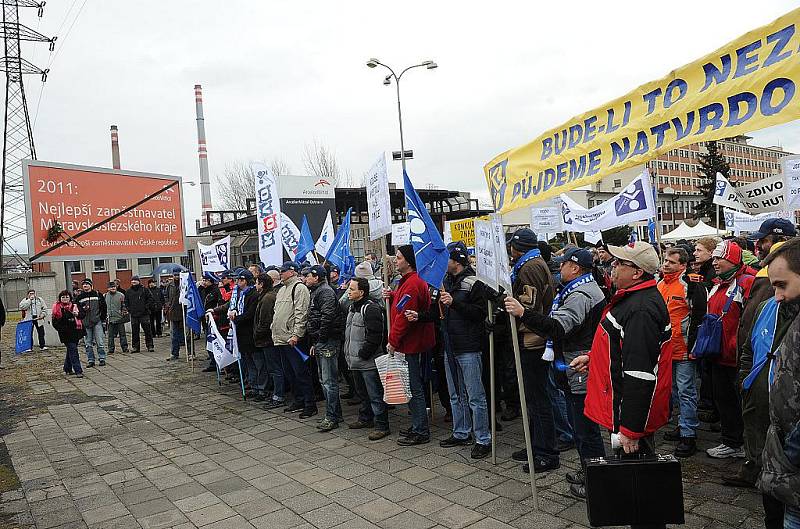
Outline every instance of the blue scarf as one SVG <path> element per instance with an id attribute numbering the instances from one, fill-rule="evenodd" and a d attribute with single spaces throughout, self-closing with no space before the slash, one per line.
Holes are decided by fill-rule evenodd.
<path id="1" fill-rule="evenodd" d="M 512 269 L 511 275 L 511 279 L 512 285 L 516 280 L 517 275 L 522 266 L 529 261 L 542 255 L 538 247 L 530 250 L 518 259 L 514 265 Z"/>
<path id="2" fill-rule="evenodd" d="M 253 285 L 248 285 L 245 289 L 238 293 L 238 296 L 236 300 L 236 310 L 238 316 L 244 313 L 244 307 L 245 297 L 248 292 L 254 288 Z"/>
<path id="3" fill-rule="evenodd" d="M 563 299 L 564 299 L 577 288 L 583 285 L 595 281 L 591 273 L 587 273 L 574 279 L 565 285 L 558 291 L 553 300 L 549 316 L 552 317 L 554 312 L 559 308 Z M 553 343 L 552 339 L 547 339 L 546 346 L 542 359 L 546 361 L 553 361 L 554 355 Z"/>

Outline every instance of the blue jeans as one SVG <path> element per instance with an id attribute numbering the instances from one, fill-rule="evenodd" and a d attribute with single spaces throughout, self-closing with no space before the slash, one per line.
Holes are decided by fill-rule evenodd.
<path id="1" fill-rule="evenodd" d="M 412 397 L 408 404 L 408 407 L 412 417 L 412 432 L 424 437 L 430 437 L 430 432 L 426 406 L 425 390 L 422 379 L 422 353 L 404 355 L 408 363 L 409 375 L 409 380 Z"/>
<path id="2" fill-rule="evenodd" d="M 786 505 L 784 515 L 784 529 L 800 529 L 800 510 Z"/>
<path id="3" fill-rule="evenodd" d="M 553 412 L 555 424 L 556 434 L 559 441 L 567 443 L 573 442 L 573 425 L 570 420 L 566 399 L 563 391 L 556 386 L 553 373 L 552 363 L 551 362 L 549 378 L 548 390 L 553 403 Z"/>
<path id="4" fill-rule="evenodd" d="M 362 401 L 359 411 L 359 421 L 365 423 L 374 422 L 376 430 L 389 432 L 388 409 L 383 399 L 383 387 L 377 369 L 361 371 L 351 370 L 353 376 L 354 388 L 356 393 Z"/>
<path id="5" fill-rule="evenodd" d="M 553 411 L 553 405 L 549 389 L 550 363 L 541 359 L 542 351 L 522 349 L 521 354 L 521 363 L 528 416 L 532 432 L 532 444 L 535 457 L 545 460 L 549 463 L 559 461 L 559 453 L 557 449 L 555 423 Z"/>
<path id="6" fill-rule="evenodd" d="M 577 450 L 582 462 L 588 459 L 594 458 L 605 457 L 605 452 L 601 431 L 599 426 L 584 415 L 584 408 L 585 394 L 577 394 L 567 393 L 567 398 L 569 405 L 570 420 L 574 426 L 574 438 Z"/>
<path id="7" fill-rule="evenodd" d="M 185 344 L 185 339 L 183 326 L 183 322 L 179 321 L 173 321 L 171 324 L 171 354 L 174 359 L 179 357 L 180 348 Z"/>
<path id="8" fill-rule="evenodd" d="M 454 354 L 445 352 L 445 368 L 453 419 L 453 437 L 463 440 L 468 438 L 473 429 L 476 442 L 483 445 L 491 445 L 491 439 L 487 403 L 484 387 L 482 381 L 482 360 L 480 352 L 470 352 Z"/>
<path id="9" fill-rule="evenodd" d="M 65 343 L 66 351 L 65 359 L 63 368 L 65 373 L 75 372 L 73 373 L 78 374 L 83 373 L 78 351 L 78 343 Z"/>
<path id="10" fill-rule="evenodd" d="M 696 437 L 696 431 L 699 425 L 697 410 L 698 395 L 696 381 L 697 370 L 695 361 L 690 360 L 672 361 L 673 374 L 672 383 L 672 399 L 674 403 L 676 400 L 680 411 L 679 421 L 680 437 Z"/>
<path id="11" fill-rule="evenodd" d="M 317 409 L 312 386 L 311 378 L 308 366 L 308 361 L 304 361 L 293 347 L 289 345 L 283 345 L 278 347 L 280 351 L 283 374 L 291 387 L 296 405 L 302 405 L 308 411 Z"/>
<path id="12" fill-rule="evenodd" d="M 87 325 L 85 327 L 86 332 L 85 341 L 85 345 L 88 362 L 94 362 L 95 360 L 93 345 L 97 347 L 99 360 L 104 361 L 106 357 L 105 345 L 105 337 L 102 323 L 99 322 L 91 326 Z"/>
<path id="13" fill-rule="evenodd" d="M 329 340 L 328 342 L 315 344 L 315 349 L 321 385 L 326 399 L 326 418 L 333 422 L 343 422 L 341 403 L 340 404 L 338 377 L 338 356 L 339 344 L 338 340 Z M 324 350 L 327 351 L 336 351 L 332 356 L 323 356 L 320 352 Z"/>
<path id="14" fill-rule="evenodd" d="M 283 402 L 285 399 L 284 373 L 281 361 L 281 353 L 278 347 L 273 346 L 265 348 L 266 372 L 271 377 L 273 386 L 273 394 L 272 399 L 276 401 Z"/>

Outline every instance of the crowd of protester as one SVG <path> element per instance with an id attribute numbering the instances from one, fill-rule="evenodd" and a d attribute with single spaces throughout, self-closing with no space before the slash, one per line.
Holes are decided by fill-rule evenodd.
<path id="1" fill-rule="evenodd" d="M 338 267 L 287 262 L 262 269 L 257 264 L 218 276 L 204 274 L 199 290 L 205 311 L 223 335 L 235 328 L 242 366 L 225 370 L 226 379 L 244 386 L 249 401 L 307 420 L 319 414 L 318 403 L 325 402 L 316 427 L 325 433 L 343 425 L 343 405 L 358 406 L 357 418 L 346 427 L 367 430 L 368 439 L 378 441 L 390 435 L 392 427 L 375 358 L 402 352 L 408 366 L 410 427 L 399 431 L 398 445 L 423 445 L 431 441 L 428 409 L 435 390 L 453 432 L 438 444 L 445 448 L 471 447 L 470 456 L 476 460 L 491 455 L 491 406 L 505 422 L 517 419 L 521 410 L 508 318 L 517 318 L 524 390 L 532 429 L 533 470 L 523 463 L 523 472 L 545 473 L 560 467 L 560 453 L 575 448 L 583 462 L 607 454 L 604 435 L 611 434 L 611 449 L 620 454 L 655 453 L 655 433 L 677 416 L 676 426 L 663 432 L 679 459 L 696 455 L 698 430 L 702 421 L 719 434 L 719 443 L 705 451 L 709 458 L 741 460 L 737 468 L 723 482 L 734 487 L 759 487 L 763 494 L 766 527 L 773 529 L 800 516 L 800 343 L 800 240 L 791 221 L 770 218 L 750 238 L 705 238 L 659 246 L 639 241 L 618 245 L 550 247 L 526 227 L 507 236 L 512 292 L 497 292 L 478 280 L 469 251 L 462 242 L 450 243 L 447 275 L 440 290 L 429 286 L 417 275 L 414 251 L 410 245 L 397 247 L 386 286 L 379 276 L 381 264 L 374 254 L 355 268 L 354 278 L 343 278 Z M 171 329 L 171 360 L 177 359 L 185 340 L 178 279 L 145 287 L 135 275 L 126 291 L 113 281 L 101 295 L 89 279 L 61 293 L 51 312 L 53 325 L 67 349 L 63 371 L 84 376 L 77 348 L 82 339 L 89 367 L 104 366 L 118 339 L 123 353 L 139 351 L 142 332 L 147 350 L 153 352 L 153 336 L 162 336 L 162 317 Z M 710 315 L 721 320 L 720 344 L 714 356 L 696 357 L 698 337 Z M 31 290 L 19 306 L 39 330 L 39 345 L 44 349 L 43 321 L 48 312 L 44 301 Z M 494 336 L 497 391 L 493 402 L 488 386 L 489 336 Z M 586 498 L 584 468 L 566 475 L 573 496 Z M 529 461 L 524 448 L 512 454 L 515 461 Z M 205 372 L 217 372 L 212 354 Z M 129 321 L 133 332 L 129 344 L 124 326 Z"/>

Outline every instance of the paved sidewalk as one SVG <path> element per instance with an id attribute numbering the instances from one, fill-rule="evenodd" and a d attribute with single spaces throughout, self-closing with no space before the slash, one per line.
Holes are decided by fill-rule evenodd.
<path id="1" fill-rule="evenodd" d="M 86 370 L 86 378 L 65 377 L 61 371 L 63 348 L 12 358 L 4 354 L 0 382 L 4 397 L 0 401 L 0 433 L 0 464 L 11 462 L 17 478 L 0 473 L 0 527 L 77 528 L 292 528 L 428 528 L 433 527 L 489 529 L 541 527 L 555 529 L 586 526 L 585 504 L 570 497 L 563 475 L 577 466 L 575 450 L 562 454 L 562 468 L 538 479 L 541 511 L 533 511 L 528 477 L 509 456 L 524 443 L 519 420 L 498 434 L 498 465 L 469 459 L 469 448 L 441 449 L 437 441 L 449 436 L 449 425 L 437 418 L 433 430 L 435 441 L 420 447 L 399 447 L 396 434 L 376 443 L 366 440 L 366 432 L 342 428 L 323 434 L 314 428 L 320 416 L 302 422 L 294 415 L 264 411 L 262 405 L 242 401 L 237 386 L 226 383 L 219 388 L 214 375 L 200 372 L 205 363 L 198 361 L 193 374 L 185 361 L 167 363 L 168 338 L 156 341 L 157 353 L 113 354 L 105 367 Z M 699 454 L 684 463 L 687 526 L 691 528 L 762 528 L 760 497 L 755 492 L 723 487 L 718 477 L 730 465 Z M 409 425 L 405 407 L 397 407 L 390 421 L 394 432 Z M 353 420 L 356 408 L 345 405 L 346 420 Z M 713 434 L 704 433 L 703 449 L 712 445 Z"/>

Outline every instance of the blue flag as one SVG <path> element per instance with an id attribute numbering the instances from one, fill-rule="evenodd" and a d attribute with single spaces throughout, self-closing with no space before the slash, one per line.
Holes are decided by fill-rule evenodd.
<path id="1" fill-rule="evenodd" d="M 633 247 L 636 242 L 637 242 L 638 238 L 637 232 L 635 230 L 631 232 L 628 243 L 628 246 Z"/>
<path id="2" fill-rule="evenodd" d="M 201 331 L 201 322 L 204 316 L 205 309 L 195 281 L 191 272 L 188 276 L 188 290 L 186 294 L 186 300 L 187 314 L 186 323 L 194 332 L 199 334 Z"/>
<path id="3" fill-rule="evenodd" d="M 407 217 L 410 227 L 410 240 L 414 251 L 418 275 L 431 286 L 435 288 L 441 288 L 444 277 L 447 271 L 449 255 L 438 229 L 432 220 L 424 204 L 415 190 L 407 174 L 404 171 L 404 185 L 407 210 Z"/>
<path id="4" fill-rule="evenodd" d="M 329 250 L 325 257 L 326 260 L 339 267 L 342 280 L 348 280 L 355 276 L 355 259 L 350 250 L 350 234 L 351 216 L 352 208 L 349 208 L 342 223 L 337 231 L 334 239 Z"/>
<path id="5" fill-rule="evenodd" d="M 651 218 L 649 221 L 648 226 L 648 236 L 649 240 L 651 243 L 656 242 L 656 228 L 655 219 Z"/>
<path id="6" fill-rule="evenodd" d="M 29 351 L 33 348 L 33 320 L 23 320 L 18 323 L 16 327 L 15 340 L 15 353 L 20 354 Z"/>
<path id="7" fill-rule="evenodd" d="M 304 261 L 307 255 L 314 250 L 315 244 L 310 231 L 305 213 L 303 216 L 299 239 L 294 260 L 299 263 Z"/>

